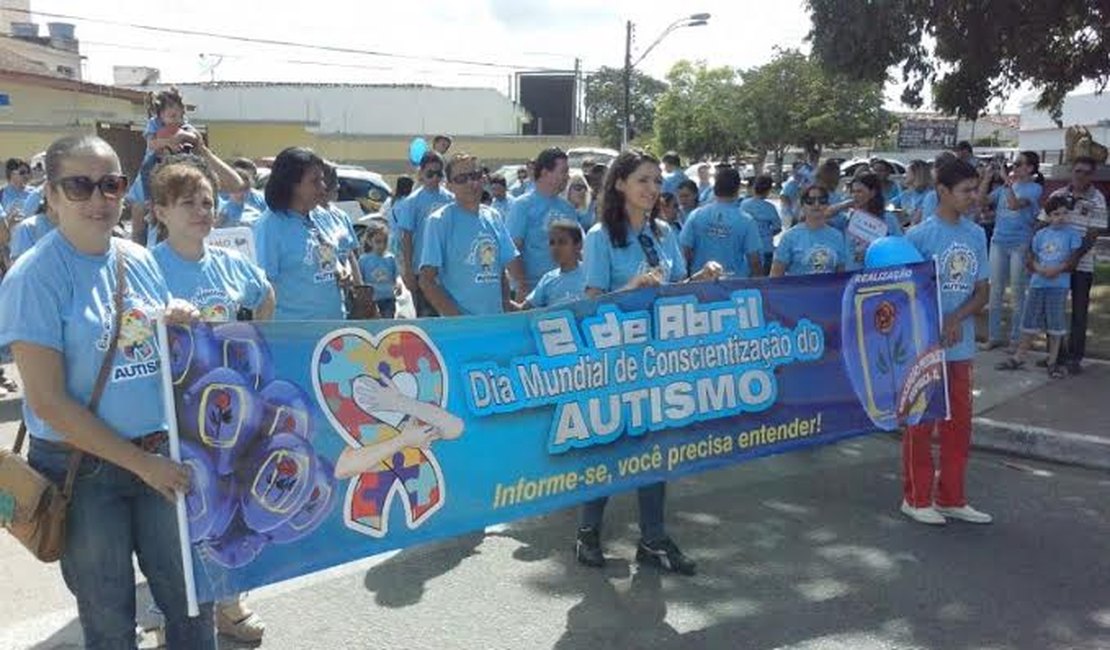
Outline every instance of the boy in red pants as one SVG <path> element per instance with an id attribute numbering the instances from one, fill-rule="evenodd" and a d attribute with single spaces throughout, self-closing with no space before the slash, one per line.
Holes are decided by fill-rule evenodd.
<path id="1" fill-rule="evenodd" d="M 937 525 L 946 523 L 947 517 L 982 524 L 991 523 L 992 517 L 968 505 L 964 490 L 966 469 L 970 443 L 972 408 L 972 361 L 975 349 L 974 316 L 987 304 L 989 297 L 989 268 L 986 238 L 982 228 L 962 215 L 970 212 L 974 204 L 978 175 L 975 167 L 958 160 L 940 161 L 936 174 L 937 209 L 905 235 L 925 258 L 937 260 L 943 315 L 941 342 L 946 349 L 950 419 L 907 427 L 903 440 L 903 513 L 918 522 Z M 934 494 L 934 465 L 931 446 L 933 429 L 938 430 L 940 441 L 940 476 Z"/>

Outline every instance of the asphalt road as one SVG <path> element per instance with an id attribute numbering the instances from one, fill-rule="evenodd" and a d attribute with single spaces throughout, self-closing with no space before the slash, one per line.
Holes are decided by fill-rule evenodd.
<path id="1" fill-rule="evenodd" d="M 697 476 L 670 485 L 668 518 L 671 533 L 701 567 L 694 579 L 663 575 L 630 562 L 636 539 L 634 498 L 616 498 L 610 507 L 606 540 L 611 565 L 601 572 L 577 566 L 571 556 L 574 513 L 564 512 L 498 527 L 475 535 L 379 557 L 254 592 L 251 599 L 268 626 L 264 649 L 633 649 L 745 648 L 864 649 L 883 648 L 1110 649 L 1110 499 L 1110 478 L 1104 474 L 983 454 L 972 456 L 969 491 L 974 504 L 996 515 L 996 524 L 984 527 L 953 523 L 938 529 L 909 522 L 899 514 L 898 446 L 889 436 L 874 436 L 815 451 L 803 451 Z M 80 648 L 76 611 L 55 567 L 38 566 L 6 536 L 0 536 L 0 648 Z M 0 444 L 10 441 L 15 425 L 0 425 Z M 144 586 L 139 586 L 140 601 L 150 602 Z"/>

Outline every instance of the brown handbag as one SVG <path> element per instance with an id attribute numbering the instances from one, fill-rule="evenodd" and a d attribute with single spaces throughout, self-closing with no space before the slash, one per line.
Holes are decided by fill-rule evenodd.
<path id="1" fill-rule="evenodd" d="M 347 295 L 348 320 L 364 320 L 381 318 L 375 300 L 373 285 L 361 284 L 348 286 Z"/>
<path id="2" fill-rule="evenodd" d="M 64 484 L 61 489 L 31 466 L 20 454 L 27 432 L 26 423 L 21 423 L 12 451 L 0 450 L 0 524 L 7 530 L 40 561 L 49 563 L 59 560 L 65 551 L 66 517 L 77 473 L 83 454 L 79 449 L 71 452 Z M 109 347 L 103 360 L 93 389 L 88 408 L 95 413 L 107 381 L 117 349 L 123 309 L 123 297 L 126 290 L 125 264 L 123 250 L 117 249 L 115 270 L 116 286 L 113 295 L 113 327 Z"/>

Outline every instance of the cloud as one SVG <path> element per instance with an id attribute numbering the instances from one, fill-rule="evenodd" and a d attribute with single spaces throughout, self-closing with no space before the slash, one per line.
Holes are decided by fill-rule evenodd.
<path id="1" fill-rule="evenodd" d="M 490 12 L 496 20 L 511 29 L 528 31 L 537 30 L 558 30 L 591 24 L 598 20 L 609 19 L 615 15 L 613 9 L 602 5 L 597 1 L 586 2 L 571 0 L 489 0 Z"/>

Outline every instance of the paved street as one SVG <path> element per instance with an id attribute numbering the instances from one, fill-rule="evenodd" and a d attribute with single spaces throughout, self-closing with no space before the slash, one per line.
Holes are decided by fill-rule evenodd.
<path id="1" fill-rule="evenodd" d="M 953 523 L 940 530 L 910 523 L 898 513 L 898 445 L 889 436 L 875 436 L 816 451 L 805 451 L 694 477 L 671 485 L 669 517 L 672 533 L 701 565 L 700 575 L 692 579 L 661 575 L 629 563 L 636 537 L 634 504 L 630 498 L 616 499 L 609 514 L 608 551 L 614 559 L 603 573 L 578 567 L 570 554 L 574 517 L 566 512 L 496 528 L 478 535 L 380 557 L 256 592 L 251 599 L 269 626 L 264 648 L 467 648 L 616 648 L 892 648 L 1093 649 L 1110 647 L 1110 556 L 1105 553 L 1110 532 L 1110 478 L 1104 473 L 975 452 L 969 475 L 974 503 L 996 515 L 996 524 L 985 528 Z M 6 536 L 0 536 L 0 648 L 80 648 L 74 607 L 55 566 L 38 566 Z M 14 432 L 10 401 L 0 407 L 0 444 L 9 444 Z M 141 602 L 150 602 L 144 587 L 139 587 Z"/>

